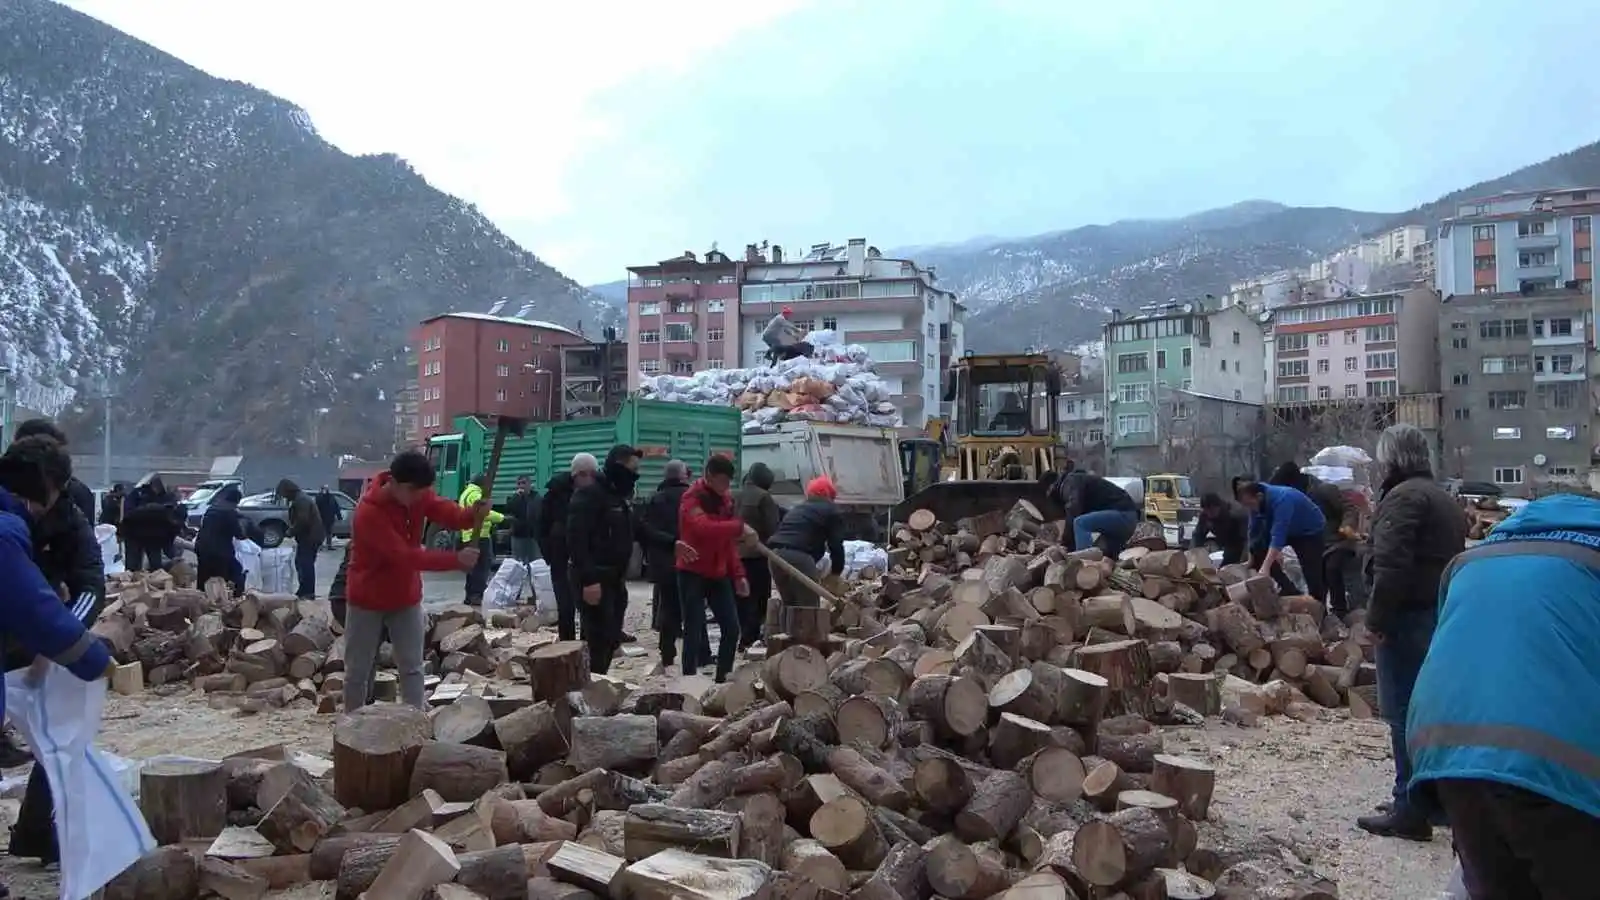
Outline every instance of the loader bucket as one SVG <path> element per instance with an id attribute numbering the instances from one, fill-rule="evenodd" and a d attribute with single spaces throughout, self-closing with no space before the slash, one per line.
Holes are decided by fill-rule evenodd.
<path id="1" fill-rule="evenodd" d="M 911 513 L 923 509 L 931 511 L 942 521 L 951 522 L 997 510 L 1006 512 L 1019 500 L 1028 500 L 1050 521 L 1064 518 L 1064 510 L 1048 493 L 1049 485 L 1031 480 L 947 481 L 934 483 L 898 504 L 892 511 L 892 520 L 897 523 L 904 522 Z"/>

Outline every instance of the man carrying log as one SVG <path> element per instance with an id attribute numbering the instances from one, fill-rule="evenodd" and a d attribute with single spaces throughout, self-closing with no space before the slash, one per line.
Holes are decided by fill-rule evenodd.
<path id="1" fill-rule="evenodd" d="M 1323 531 L 1325 522 L 1321 511 L 1307 495 L 1294 488 L 1261 483 L 1251 479 L 1241 479 L 1236 485 L 1236 497 L 1251 513 L 1250 528 L 1252 545 L 1264 542 L 1267 550 L 1259 567 L 1259 574 L 1268 575 L 1279 565 L 1284 547 L 1292 548 L 1300 562 L 1309 595 L 1319 600 L 1325 597 L 1321 565 L 1324 546 Z"/>
<path id="2" fill-rule="evenodd" d="M 1214 539 L 1223 552 L 1222 565 L 1229 565 L 1238 563 L 1245 559 L 1249 535 L 1249 514 L 1240 505 L 1213 492 L 1208 492 L 1201 497 L 1200 512 L 1190 544 L 1192 548 L 1205 548 L 1209 539 Z"/>
<path id="3" fill-rule="evenodd" d="M 1052 493 L 1066 511 L 1066 525 L 1063 529 L 1063 546 L 1070 537 L 1072 544 L 1069 549 L 1082 550 L 1094 546 L 1094 536 L 1098 533 L 1107 555 L 1114 558 L 1125 548 L 1139 522 L 1139 508 L 1123 488 L 1093 473 L 1076 469 L 1074 462 L 1069 459 L 1064 462 L 1064 472 L 1051 489 Z"/>
<path id="4" fill-rule="evenodd" d="M 487 516 L 490 502 L 485 498 L 468 508 L 438 497 L 432 489 L 436 476 L 432 463 L 421 452 L 409 451 L 396 455 L 387 471 L 375 477 L 357 507 L 353 523 L 346 583 L 345 639 L 346 643 L 344 702 L 346 713 L 366 705 L 371 694 L 379 648 L 386 631 L 392 644 L 403 700 L 414 707 L 424 708 L 423 660 L 426 631 L 421 578 L 422 571 L 470 571 L 478 560 L 478 550 L 471 546 L 455 551 L 426 549 L 421 544 L 426 520 L 449 529 L 477 528 Z"/>
<path id="5" fill-rule="evenodd" d="M 1405 741 L 1411 764 L 1410 796 L 1436 795 L 1443 803 L 1470 896 L 1479 900 L 1572 900 L 1597 896 L 1591 854 L 1600 844 L 1600 722 L 1592 699 L 1600 694 L 1600 616 L 1595 586 L 1600 580 L 1600 500 L 1558 493 L 1533 501 L 1496 526 L 1480 545 L 1461 553 L 1445 568 L 1440 586 L 1437 629 L 1410 696 Z"/>
<path id="6" fill-rule="evenodd" d="M 768 544 L 777 555 L 813 581 L 817 580 L 819 573 L 818 565 L 824 552 L 828 553 L 832 575 L 842 575 L 845 566 L 844 541 L 845 527 L 843 517 L 836 504 L 837 489 L 829 476 L 819 476 L 806 484 L 806 500 L 787 511 Z M 786 606 L 818 607 L 822 601 L 811 590 L 780 567 L 772 572 L 781 602 Z"/>

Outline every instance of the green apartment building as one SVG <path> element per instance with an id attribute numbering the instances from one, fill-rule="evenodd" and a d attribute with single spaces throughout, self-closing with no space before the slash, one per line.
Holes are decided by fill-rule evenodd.
<path id="1" fill-rule="evenodd" d="M 1199 431 L 1234 431 L 1235 419 L 1257 420 L 1265 392 L 1265 352 L 1261 325 L 1238 306 L 1219 307 L 1193 301 L 1150 307 L 1135 317 L 1115 314 L 1103 328 L 1105 376 L 1105 436 L 1108 452 L 1108 474 L 1136 476 L 1163 470 L 1172 461 L 1174 444 L 1187 447 L 1213 436 Z"/>

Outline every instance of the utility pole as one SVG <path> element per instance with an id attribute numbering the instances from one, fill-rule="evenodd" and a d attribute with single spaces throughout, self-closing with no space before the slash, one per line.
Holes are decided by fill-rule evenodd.
<path id="1" fill-rule="evenodd" d="M 0 447 L 8 446 L 10 442 L 13 410 L 13 389 L 14 381 L 10 368 L 0 365 Z"/>
<path id="2" fill-rule="evenodd" d="M 112 467 L 111 463 L 112 451 L 112 401 L 114 397 L 114 392 L 110 376 L 106 375 L 102 380 L 103 424 L 102 473 L 102 490 L 110 490 L 112 484 L 111 479 Z"/>

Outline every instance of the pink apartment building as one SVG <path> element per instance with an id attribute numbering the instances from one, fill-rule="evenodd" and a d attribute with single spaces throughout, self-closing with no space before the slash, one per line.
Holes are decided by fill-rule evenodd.
<path id="1" fill-rule="evenodd" d="M 1277 403 L 1309 402 L 1438 393 L 1440 374 L 1437 340 L 1440 302 L 1437 292 L 1428 287 L 1415 287 L 1404 291 L 1320 300 L 1276 308 L 1271 311 L 1271 335 L 1267 343 L 1268 398 Z"/>
<path id="2" fill-rule="evenodd" d="M 702 261 L 692 252 L 651 265 L 629 267 L 627 331 L 629 390 L 637 389 L 640 377 L 661 374 L 688 374 L 702 369 L 738 366 L 739 353 L 739 296 L 740 264 L 718 250 L 710 250 Z"/>

